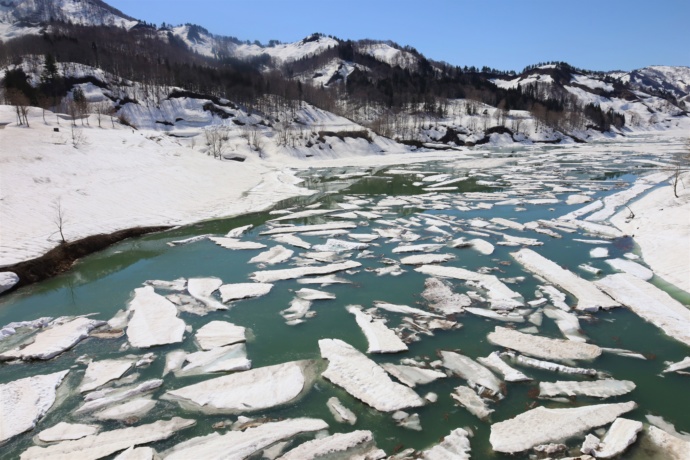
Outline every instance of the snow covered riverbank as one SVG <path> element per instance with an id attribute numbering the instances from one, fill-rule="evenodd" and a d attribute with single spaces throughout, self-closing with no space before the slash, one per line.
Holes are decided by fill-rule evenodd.
<path id="1" fill-rule="evenodd" d="M 0 201 L 0 268 L 42 255 L 59 243 L 58 206 L 61 210 L 63 235 L 69 241 L 100 233 L 106 233 L 137 226 L 182 225 L 209 219 L 226 217 L 264 210 L 283 199 L 313 193 L 299 186 L 300 180 L 294 174 L 298 169 L 316 166 L 368 166 L 454 158 L 465 159 L 468 168 L 497 166 L 506 160 L 476 159 L 461 153 L 404 153 L 400 151 L 385 155 L 365 155 L 354 150 L 351 157 L 323 160 L 301 160 L 273 150 L 265 160 L 250 156 L 243 162 L 216 160 L 191 147 L 189 143 L 153 130 L 136 130 L 104 120 L 100 129 L 95 116 L 90 117 L 90 127 L 77 126 L 83 138 L 75 148 L 69 119 L 58 122 L 53 114 L 47 112 L 45 124 L 38 109 L 30 111 L 30 128 L 15 126 L 13 107 L 0 105 L 0 122 L 10 122 L 1 132 L 0 183 L 2 187 Z"/>

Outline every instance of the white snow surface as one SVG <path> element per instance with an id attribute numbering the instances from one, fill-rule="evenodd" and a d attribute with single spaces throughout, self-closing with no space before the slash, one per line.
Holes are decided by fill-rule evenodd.
<path id="1" fill-rule="evenodd" d="M 55 403 L 57 389 L 70 370 L 65 370 L 55 373 L 24 378 L 0 385 L 0 443 L 4 443 L 8 439 L 33 428 L 37 423 Z"/>
<path id="2" fill-rule="evenodd" d="M 323 339 L 318 342 L 322 357 L 328 360 L 328 368 L 322 373 L 323 377 L 342 388 L 356 398 L 382 412 L 392 412 L 411 407 L 419 407 L 424 405 L 424 400 L 408 387 L 398 383 L 393 382 L 382 368 L 353 347 L 339 339 Z"/>

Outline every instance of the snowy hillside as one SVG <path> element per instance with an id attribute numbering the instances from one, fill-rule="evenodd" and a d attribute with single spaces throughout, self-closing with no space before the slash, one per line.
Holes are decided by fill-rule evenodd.
<path id="1" fill-rule="evenodd" d="M 633 86 L 643 91 L 661 91 L 669 93 L 679 99 L 689 102 L 690 90 L 690 67 L 676 66 L 650 66 L 630 72 L 627 76 L 628 82 Z"/>
<path id="2" fill-rule="evenodd" d="M 301 59 L 307 56 L 317 55 L 331 47 L 337 46 L 339 42 L 332 38 L 321 35 L 313 35 L 294 43 L 280 44 L 273 46 L 261 46 L 254 44 L 249 45 L 242 44 L 231 47 L 231 52 L 235 57 L 242 58 L 247 58 L 254 57 L 266 54 L 275 60 L 277 64 L 285 63 Z"/>

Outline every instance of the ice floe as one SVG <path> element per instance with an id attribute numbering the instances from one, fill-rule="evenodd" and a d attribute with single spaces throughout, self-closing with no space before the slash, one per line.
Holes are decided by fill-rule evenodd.
<path id="1" fill-rule="evenodd" d="M 487 291 L 488 299 L 492 309 L 501 310 L 511 310 L 514 308 L 524 306 L 524 302 L 522 296 L 509 288 L 494 275 L 481 274 L 457 267 L 446 267 L 430 265 L 424 265 L 415 269 L 415 271 L 436 277 L 442 277 L 459 279 L 478 283 L 481 287 Z"/>
<path id="2" fill-rule="evenodd" d="M 600 458 L 607 459 L 615 457 L 623 453 L 631 445 L 636 441 L 638 433 L 644 428 L 641 422 L 618 417 L 613 423 L 602 440 L 594 447 L 587 448 L 583 447 L 581 451 L 586 454 L 590 454 L 596 458 Z"/>
<path id="3" fill-rule="evenodd" d="M 494 411 L 488 407 L 486 403 L 482 398 L 478 396 L 476 392 L 470 388 L 465 386 L 459 386 L 455 388 L 453 393 L 451 393 L 451 397 L 461 405 L 467 409 L 467 411 L 474 415 L 481 420 L 486 420 L 490 415 Z"/>
<path id="4" fill-rule="evenodd" d="M 296 247 L 309 250 L 311 248 L 311 244 L 292 234 L 286 234 L 282 235 L 278 235 L 273 237 L 275 241 L 286 244 Z"/>
<path id="5" fill-rule="evenodd" d="M 391 363 L 384 363 L 380 365 L 383 369 L 402 383 L 412 388 L 419 384 L 428 384 L 440 378 L 445 378 L 446 374 L 437 370 L 421 368 L 420 367 L 404 365 L 398 365 Z"/>
<path id="6" fill-rule="evenodd" d="M 246 349 L 244 343 L 235 343 L 237 344 L 218 347 L 210 350 L 190 353 L 185 356 L 185 363 L 181 368 L 175 372 L 175 376 L 182 376 L 199 375 L 217 372 L 244 371 L 251 368 L 251 362 L 247 357 Z"/>
<path id="7" fill-rule="evenodd" d="M 363 312 L 360 306 L 351 305 L 346 308 L 348 312 L 354 315 L 357 323 L 366 337 L 368 342 L 368 353 L 396 353 L 408 350 L 407 345 L 396 335 L 394 331 L 385 326 L 385 321 L 382 319 L 376 319 L 368 313 Z"/>
<path id="8" fill-rule="evenodd" d="M 261 253 L 254 257 L 249 260 L 249 263 L 262 263 L 270 265 L 281 263 L 286 261 L 291 258 L 295 251 L 288 249 L 281 245 L 278 245 L 271 248 L 267 251 Z"/>
<path id="9" fill-rule="evenodd" d="M 511 419 L 496 423 L 491 426 L 490 442 L 495 451 L 506 453 L 513 453 L 522 452 L 540 444 L 555 442 L 562 442 L 589 430 L 610 423 L 622 414 L 632 410 L 637 406 L 633 401 L 624 403 L 593 405 L 574 408 L 554 409 L 548 409 L 544 407 L 538 407 L 523 413 Z"/>
<path id="10" fill-rule="evenodd" d="M 99 411 L 93 413 L 93 415 L 96 419 L 106 421 L 114 420 L 119 421 L 131 420 L 133 418 L 140 418 L 142 417 L 153 409 L 158 402 L 149 397 L 138 397 L 122 403 L 113 405 Z"/>
<path id="11" fill-rule="evenodd" d="M 515 260 L 519 262 L 523 267 L 561 288 L 569 292 L 578 299 L 578 303 L 575 308 L 584 311 L 595 311 L 601 308 L 607 309 L 619 306 L 619 304 L 603 293 L 592 283 L 579 277 L 570 271 L 563 268 L 554 262 L 527 248 L 511 254 Z"/>
<path id="12" fill-rule="evenodd" d="M 242 299 L 260 297 L 267 294 L 271 291 L 273 285 L 268 283 L 236 283 L 232 284 L 227 284 L 220 286 L 219 291 L 223 302 L 229 302 Z"/>
<path id="13" fill-rule="evenodd" d="M 40 331 L 33 337 L 33 341 L 26 345 L 5 352 L 0 355 L 0 361 L 16 359 L 29 360 L 47 360 L 56 356 L 73 347 L 88 336 L 91 330 L 106 323 L 102 321 L 92 320 L 85 317 L 78 317 L 73 319 L 69 318 L 54 320 L 49 327 Z"/>
<path id="14" fill-rule="evenodd" d="M 96 434 L 100 429 L 99 425 L 74 424 L 63 422 L 59 422 L 59 423 L 50 428 L 44 430 L 37 434 L 37 438 L 42 442 L 46 443 L 79 439 L 86 436 Z"/>
<path id="15" fill-rule="evenodd" d="M 501 398 L 503 391 L 501 382 L 490 370 L 466 356 L 454 352 L 444 351 L 439 351 L 442 361 L 442 365 L 456 375 L 466 380 L 471 387 L 476 389 L 481 395 L 485 392 L 492 397 Z"/>
<path id="16" fill-rule="evenodd" d="M 243 326 L 238 326 L 229 322 L 216 320 L 208 323 L 197 330 L 194 338 L 202 350 L 209 350 L 215 348 L 238 343 L 246 341 L 246 330 Z"/>
<path id="17" fill-rule="evenodd" d="M 16 285 L 19 281 L 19 276 L 13 272 L 5 271 L 0 273 L 0 294 L 10 289 Z"/>
<path id="18" fill-rule="evenodd" d="M 304 233 L 318 231 L 347 230 L 351 230 L 357 228 L 357 224 L 350 222 L 331 222 L 329 223 L 323 224 L 296 226 L 288 226 L 272 228 L 272 229 L 261 232 L 261 235 L 275 235 L 289 233 Z"/>
<path id="19" fill-rule="evenodd" d="M 607 379 L 606 380 L 584 381 L 569 381 L 539 382 L 540 397 L 548 398 L 552 398 L 560 396 L 587 396 L 601 398 L 606 398 L 626 394 L 635 389 L 636 385 L 631 381 Z"/>
<path id="20" fill-rule="evenodd" d="M 589 368 L 580 368 L 568 366 L 548 361 L 540 360 L 526 356 L 520 355 L 513 352 L 504 352 L 499 354 L 501 357 L 505 356 L 514 363 L 533 368 L 568 374 L 580 375 L 597 376 L 599 371 Z"/>
<path id="21" fill-rule="evenodd" d="M 605 261 L 609 265 L 619 271 L 627 273 L 637 277 L 643 280 L 647 281 L 653 278 L 654 274 L 651 270 L 638 263 L 628 260 L 618 258 L 614 259 L 609 259 Z"/>
<path id="22" fill-rule="evenodd" d="M 341 401 L 335 396 L 330 398 L 327 402 L 327 406 L 329 410 L 334 417 L 337 422 L 342 423 L 347 423 L 353 425 L 356 423 L 357 419 L 356 415 L 349 409 L 343 405 Z"/>
<path id="23" fill-rule="evenodd" d="M 655 286 L 632 275 L 625 273 L 610 275 L 596 282 L 597 286 L 619 302 L 629 308 L 635 313 L 661 329 L 669 336 L 690 346 L 690 310 L 665 292 Z"/>
<path id="24" fill-rule="evenodd" d="M 252 273 L 251 278 L 260 283 L 269 283 L 277 281 L 299 278 L 314 275 L 325 275 L 341 271 L 349 270 L 355 268 L 360 267 L 361 263 L 353 261 L 344 261 L 346 262 L 313 267 L 300 267 L 288 269 L 259 271 Z"/>
<path id="25" fill-rule="evenodd" d="M 531 381 L 532 379 L 521 372 L 511 367 L 501 359 L 500 355 L 496 352 L 492 352 L 489 356 L 478 358 L 477 361 L 486 367 L 503 376 L 505 381 L 512 382 Z"/>
<path id="26" fill-rule="evenodd" d="M 190 278 L 187 283 L 187 290 L 192 297 L 205 305 L 210 311 L 227 309 L 227 306 L 215 299 L 212 294 L 222 286 L 222 280 L 215 278 Z"/>
<path id="27" fill-rule="evenodd" d="M 367 460 L 373 460 L 380 459 L 385 457 L 385 453 L 376 447 L 371 431 L 365 430 L 357 430 L 349 433 L 337 433 L 326 437 L 308 441 L 280 456 L 277 460 L 312 460 L 328 458 L 347 458 Z"/>
<path id="28" fill-rule="evenodd" d="M 328 428 L 328 424 L 322 420 L 309 418 L 299 418 L 265 423 L 258 426 L 248 428 L 243 431 L 229 431 L 224 434 L 214 433 L 189 439 L 178 444 L 166 451 L 162 452 L 162 456 L 167 460 L 179 460 L 200 459 L 209 460 L 242 459 L 250 458 L 256 454 L 276 443 L 303 433 L 317 432 Z"/>
<path id="29" fill-rule="evenodd" d="M 404 257 L 400 259 L 400 262 L 405 265 L 421 265 L 442 263 L 451 260 L 455 258 L 455 256 L 451 254 L 418 254 Z"/>
<path id="30" fill-rule="evenodd" d="M 592 360 L 599 356 L 602 352 L 601 348 L 595 345 L 567 340 L 555 339 L 527 334 L 503 327 L 497 326 L 494 332 L 489 333 L 487 338 L 490 343 L 517 351 L 532 356 L 549 360 L 565 361 L 574 360 Z"/>
<path id="31" fill-rule="evenodd" d="M 464 312 L 464 309 L 471 304 L 471 300 L 467 295 L 454 293 L 450 285 L 446 282 L 434 277 L 430 277 L 425 280 L 425 288 L 421 295 L 428 303 L 428 307 L 445 315 Z"/>
<path id="32" fill-rule="evenodd" d="M 342 388 L 356 398 L 382 412 L 391 412 L 412 407 L 418 407 L 424 405 L 424 400 L 407 386 L 393 382 L 382 368 L 363 354 L 348 344 L 338 339 L 323 339 L 318 341 L 322 357 L 328 360 L 328 368 L 322 373 L 323 377 Z"/>
<path id="33" fill-rule="evenodd" d="M 80 392 L 87 392 L 95 389 L 113 380 L 118 379 L 134 366 L 135 360 L 131 359 L 113 359 L 90 362 L 86 370 L 85 374 L 79 389 Z"/>
<path id="34" fill-rule="evenodd" d="M 266 248 L 266 245 L 256 242 L 246 241 L 242 241 L 238 239 L 234 238 L 220 237 L 210 237 L 209 239 L 218 245 L 224 248 L 232 250 L 248 250 L 261 249 Z"/>
<path id="35" fill-rule="evenodd" d="M 21 460 L 65 460 L 76 458 L 83 460 L 99 459 L 134 446 L 163 440 L 169 438 L 179 431 L 194 425 L 196 421 L 177 417 L 167 420 L 163 420 L 148 424 L 102 432 L 98 434 L 90 435 L 77 440 L 65 441 L 45 447 L 32 446 L 21 454 Z"/>
<path id="36" fill-rule="evenodd" d="M 469 438 L 472 436 L 466 429 L 460 428 L 456 428 L 438 444 L 426 450 L 421 453 L 421 458 L 425 460 L 469 460 L 471 450 Z"/>
<path id="37" fill-rule="evenodd" d="M 153 287 L 147 286 L 135 289 L 135 295 L 128 307 L 134 312 L 129 322 L 126 332 L 128 339 L 132 346 L 139 348 L 146 348 L 154 346 L 182 342 L 186 326 L 184 321 L 177 317 L 177 308 L 166 298 L 155 293 Z"/>
<path id="38" fill-rule="evenodd" d="M 117 388 L 107 388 L 94 391 L 84 397 L 85 402 L 74 412 L 78 414 L 92 412 L 108 406 L 112 406 L 123 401 L 129 400 L 151 392 L 162 386 L 163 381 L 159 379 L 153 379 L 129 386 Z"/>
<path id="39" fill-rule="evenodd" d="M 0 444 L 17 435 L 33 428 L 55 403 L 58 388 L 70 370 L 64 370 L 58 372 L 19 379 L 0 385 Z"/>
<path id="40" fill-rule="evenodd" d="M 258 368 L 211 379 L 166 392 L 162 399 L 174 400 L 188 410 L 197 410 L 207 413 L 238 413 L 256 411 L 278 406 L 294 400 L 309 386 L 310 378 L 314 364 L 312 361 L 294 361 L 275 365 Z"/>

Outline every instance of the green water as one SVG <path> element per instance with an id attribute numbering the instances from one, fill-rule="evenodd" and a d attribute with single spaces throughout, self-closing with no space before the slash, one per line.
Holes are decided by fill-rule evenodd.
<path id="1" fill-rule="evenodd" d="M 69 273 L 0 298 L 0 324 L 40 317 L 97 313 L 96 318 L 106 320 L 126 306 L 134 290 L 147 280 L 171 280 L 181 277 L 219 277 L 226 283 L 246 282 L 256 266 L 247 262 L 262 250 L 229 251 L 207 240 L 171 248 L 167 242 L 209 233 L 222 235 L 233 228 L 250 223 L 256 226 L 242 238 L 275 246 L 276 242 L 260 234 L 266 221 L 274 216 L 261 213 L 238 218 L 213 221 L 126 241 L 80 261 Z M 339 274 L 353 283 L 309 287 L 335 293 L 336 300 L 316 301 L 311 308 L 317 315 L 296 326 L 287 326 L 278 312 L 288 307 L 294 291 L 304 286 L 292 281 L 281 281 L 264 297 L 236 302 L 228 311 L 215 312 L 203 317 L 181 312 L 180 317 L 195 330 L 213 320 L 225 320 L 251 329 L 253 337 L 246 346 L 254 368 L 300 359 L 319 359 L 318 339 L 339 338 L 365 352 L 367 341 L 344 306 L 357 304 L 369 309 L 376 300 L 425 308 L 421 295 L 426 277 L 407 267 L 401 276 L 378 276 L 369 270 L 384 267 L 383 258 L 400 259 L 390 251 L 399 244 L 379 237 L 372 248 L 374 258 L 353 259 L 364 264 L 356 274 Z M 421 396 L 433 391 L 440 397 L 436 403 L 407 411 L 419 413 L 423 430 L 419 432 L 398 428 L 389 416 L 366 406 L 326 380 L 320 378 L 304 396 L 288 406 L 249 415 L 255 417 L 285 418 L 303 416 L 323 418 L 334 433 L 363 428 L 373 431 L 378 446 L 390 453 L 403 448 L 425 449 L 457 427 L 469 427 L 475 433 L 471 441 L 473 458 L 504 458 L 492 452 L 489 443 L 490 423 L 480 421 L 450 399 L 453 388 L 466 383 L 458 378 L 448 378 L 415 388 Z M 636 400 L 640 407 L 625 416 L 645 422 L 645 414 L 661 415 L 681 431 L 690 431 L 686 376 L 660 374 L 666 361 L 678 361 L 688 354 L 687 348 L 623 308 L 581 317 L 582 329 L 591 342 L 603 346 L 629 349 L 651 357 L 646 362 L 605 353 L 592 363 L 581 363 L 622 379 L 633 380 L 638 387 L 631 393 L 605 402 Z M 386 175 L 385 169 L 365 171 L 367 177 L 337 179 L 334 172 L 322 169 L 305 172 L 308 185 L 323 192 L 313 198 L 286 201 L 279 206 L 296 210 L 318 202 L 325 208 L 336 208 L 346 195 L 369 200 L 372 205 L 389 195 L 409 196 L 422 194 L 415 175 Z M 76 358 L 85 354 L 97 360 L 153 351 L 157 358 L 149 368 L 137 369 L 141 380 L 161 377 L 166 353 L 179 349 L 196 351 L 189 333 L 183 343 L 141 350 L 120 351 L 127 337 L 111 340 L 89 338 L 52 361 L 0 366 L 0 383 L 72 367 Z M 459 330 L 439 332 L 409 345 L 409 351 L 398 355 L 372 355 L 374 361 L 397 363 L 402 357 L 435 361 L 438 350 L 458 350 L 475 359 L 497 350 L 485 338 L 499 323 L 467 314 L 454 317 L 464 326 Z M 382 217 L 388 219 L 445 215 L 462 219 L 504 217 L 523 222 L 556 217 L 580 207 L 564 205 L 568 193 L 558 195 L 562 202 L 552 205 L 496 206 L 491 209 L 460 212 L 453 208 L 433 211 L 398 206 Z M 559 240 L 530 231 L 520 232 L 508 229 L 503 233 L 539 239 L 546 244 L 532 249 L 587 279 L 598 278 L 577 268 L 581 263 L 589 263 L 603 270 L 602 276 L 613 271 L 600 259 L 590 259 L 589 250 L 597 246 L 574 241 L 578 238 L 596 238 L 577 233 L 562 233 Z M 441 249 L 457 257 L 444 265 L 476 269 L 490 266 L 500 278 L 526 276 L 525 282 L 509 286 L 532 301 L 538 281 L 513 261 L 509 254 L 519 248 L 496 246 L 495 252 L 488 257 L 469 249 Z M 531 399 L 528 393 L 542 381 L 578 378 L 522 368 L 535 382 L 507 385 L 507 398 L 492 405 L 491 423 L 508 419 L 537 404 L 555 408 L 567 405 Z M 180 409 L 175 403 L 159 401 L 155 409 L 137 423 L 146 423 L 176 415 L 197 419 L 197 426 L 177 433 L 173 438 L 151 445 L 159 451 L 191 437 L 212 432 L 212 424 L 237 417 L 225 415 L 205 415 Z M 70 394 L 39 423 L 37 429 L 14 438 L 2 448 L 2 458 L 14 458 L 32 444 L 32 435 L 61 421 L 84 422 L 84 418 L 70 415 L 82 402 L 81 395 Z M 597 180 L 609 189 L 596 191 L 596 197 L 613 193 L 636 179 L 636 166 L 623 161 L 607 165 L 606 171 L 589 171 L 569 158 L 569 176 Z M 336 423 L 326 407 L 326 401 L 334 395 L 358 415 L 355 427 Z M 463 192 L 505 192 L 511 189 L 477 185 L 477 176 L 455 184 L 459 191 L 449 193 L 446 202 L 465 200 Z M 167 377 L 163 387 L 153 393 L 157 400 L 165 391 L 213 377 Z M 607 245 L 611 259 L 635 250 L 634 240 L 625 237 Z M 452 173 L 456 178 L 470 173 L 439 161 L 424 167 L 431 171 Z M 73 389 L 81 380 L 85 366 L 76 364 L 65 385 Z M 539 334 L 561 338 L 554 322 L 545 317 Z M 362 218 L 357 233 L 371 233 L 382 224 Z M 392 328 L 401 324 L 402 315 L 380 311 Z M 421 226 L 411 229 L 423 237 L 415 243 L 429 242 L 434 235 Z M 326 216 L 289 223 L 306 224 L 326 222 Z M 569 405 L 598 403 L 593 398 L 576 398 Z M 461 281 L 452 281 L 456 293 L 471 290 Z M 324 242 L 326 237 L 304 236 L 312 245 Z M 120 422 L 103 423 L 104 430 L 124 427 Z M 558 174 L 563 165 L 548 165 L 548 174 Z M 269 268 L 290 268 L 290 261 Z M 492 235 L 483 239 L 496 243 L 500 238 Z M 675 296 L 687 304 L 688 298 L 676 292 Z M 576 448 L 581 440 L 574 439 L 568 445 Z M 507 170 L 498 169 L 496 179 Z M 653 280 L 664 288 L 663 280 Z M 460 228 L 471 229 L 465 222 Z"/>

